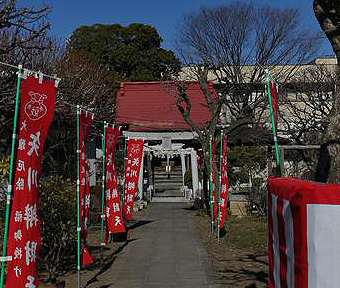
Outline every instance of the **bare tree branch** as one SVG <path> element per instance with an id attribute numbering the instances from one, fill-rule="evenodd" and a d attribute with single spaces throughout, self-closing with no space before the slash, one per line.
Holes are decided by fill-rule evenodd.
<path id="1" fill-rule="evenodd" d="M 317 48 L 320 38 L 319 34 L 303 29 L 300 20 L 299 12 L 295 9 L 280 9 L 263 6 L 234 2 L 225 6 L 219 6 L 212 8 L 202 8 L 199 12 L 185 15 L 179 30 L 177 42 L 178 50 L 187 67 L 188 76 L 201 82 L 198 71 L 203 71 L 207 74 L 209 79 L 214 78 L 219 85 L 219 92 L 225 100 L 225 104 L 228 109 L 228 113 L 233 121 L 247 117 L 253 117 L 254 121 L 258 121 L 263 111 L 268 106 L 262 104 L 267 101 L 264 93 L 258 93 L 259 91 L 263 92 L 264 88 L 259 84 L 264 83 L 264 68 L 269 68 L 273 77 L 281 82 L 286 82 L 292 78 L 298 66 L 302 63 L 308 63 L 316 57 Z M 211 101 L 207 102 L 211 106 Z"/>
<path id="2" fill-rule="evenodd" d="M 47 16 L 50 11 L 50 7 L 46 5 L 39 8 L 20 7 L 17 2 L 17 0 L 0 0 L 0 7 L 0 55 L 8 53 L 15 49 L 21 48 L 22 49 L 32 49 L 33 47 L 29 45 L 35 39 L 45 36 L 50 26 L 47 20 Z M 39 48 L 36 45 L 34 48 Z"/>

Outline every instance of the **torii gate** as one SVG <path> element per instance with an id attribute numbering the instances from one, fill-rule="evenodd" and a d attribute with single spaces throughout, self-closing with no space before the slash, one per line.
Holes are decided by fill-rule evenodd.
<path id="1" fill-rule="evenodd" d="M 185 155 L 190 155 L 191 165 L 192 179 L 193 189 L 192 194 L 188 193 L 185 193 L 185 198 L 189 200 L 194 197 L 199 188 L 198 170 L 197 153 L 194 148 L 183 148 L 184 144 L 179 143 L 175 144 L 171 144 L 171 140 L 191 140 L 196 137 L 196 133 L 190 132 L 145 132 L 134 132 L 124 131 L 123 135 L 128 138 L 141 138 L 145 141 L 150 140 L 162 140 L 162 145 L 145 145 L 143 159 L 146 152 L 149 160 L 150 151 L 153 151 L 156 156 L 166 157 L 179 156 L 181 157 L 182 179 L 184 188 L 184 175 L 186 171 Z M 143 187 L 143 169 L 141 169 L 139 180 L 139 184 L 138 188 L 139 192 L 139 199 L 142 199 Z M 155 188 L 149 186 L 147 191 L 150 191 Z M 150 193 L 148 196 L 149 200 L 152 200 Z M 142 161 L 142 165 L 144 164 Z"/>

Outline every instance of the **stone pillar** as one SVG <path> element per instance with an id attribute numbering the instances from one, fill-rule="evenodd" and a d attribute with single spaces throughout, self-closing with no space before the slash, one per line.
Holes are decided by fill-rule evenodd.
<path id="1" fill-rule="evenodd" d="M 181 160 L 182 172 L 183 186 L 185 185 L 184 182 L 184 176 L 186 171 L 185 156 L 184 152 L 181 152 Z"/>
<path id="2" fill-rule="evenodd" d="M 170 156 L 168 153 L 166 156 L 166 168 L 167 178 L 170 179 L 171 168 L 170 163 Z"/>
<path id="3" fill-rule="evenodd" d="M 185 155 L 186 163 L 186 171 L 190 170 L 190 156 L 189 155 Z"/>
<path id="4" fill-rule="evenodd" d="M 149 185 L 148 183 L 147 197 L 148 201 L 151 201 L 152 196 L 153 184 L 152 166 L 151 159 L 151 155 L 150 151 L 148 151 L 147 156 L 147 163 L 148 175 L 148 179 Z"/>
<path id="5" fill-rule="evenodd" d="M 144 150 L 143 152 L 142 159 L 141 163 L 140 172 L 138 183 L 138 191 L 139 201 L 142 200 L 143 196 L 143 181 L 144 181 L 143 177 L 144 167 L 143 168 L 144 164 Z"/>
<path id="6" fill-rule="evenodd" d="M 197 153 L 193 148 L 191 151 L 191 163 L 192 175 L 193 191 L 193 195 L 192 195 L 195 199 L 197 191 L 199 187 L 198 184 L 198 170 L 197 157 Z"/>

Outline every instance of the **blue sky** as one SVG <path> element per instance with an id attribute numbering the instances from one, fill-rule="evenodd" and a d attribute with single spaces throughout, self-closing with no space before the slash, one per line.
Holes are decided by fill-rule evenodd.
<path id="1" fill-rule="evenodd" d="M 64 39 L 68 37 L 76 28 L 85 25 L 91 25 L 96 23 L 113 24 L 118 23 L 125 26 L 131 23 L 140 23 L 149 24 L 157 28 L 158 32 L 163 39 L 163 48 L 168 49 L 173 49 L 173 41 L 176 30 L 176 26 L 180 21 L 183 14 L 187 12 L 196 11 L 202 6 L 212 6 L 230 3 L 231 0 L 129 0 L 62 0 L 41 0 L 41 2 L 48 2 L 52 7 L 52 12 L 50 16 L 50 20 L 52 25 L 52 35 Z M 254 0 L 253 3 L 257 2 L 277 7 L 295 7 L 301 10 L 302 19 L 306 27 L 313 29 L 319 29 L 319 26 L 314 16 L 312 6 L 313 0 Z M 326 39 L 320 54 L 328 55 L 332 54 L 332 50 Z M 21 1 L 28 4 L 30 0 Z"/>

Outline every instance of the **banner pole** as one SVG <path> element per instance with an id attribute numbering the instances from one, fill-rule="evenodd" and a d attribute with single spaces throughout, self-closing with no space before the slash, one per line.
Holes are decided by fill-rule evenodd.
<path id="1" fill-rule="evenodd" d="M 221 130 L 220 139 L 220 168 L 219 179 L 218 196 L 218 218 L 218 229 L 217 233 L 218 239 L 218 244 L 220 240 L 220 222 L 221 218 L 220 211 L 221 196 L 222 178 L 222 162 L 223 156 L 222 152 L 223 148 L 223 129 Z"/>
<path id="2" fill-rule="evenodd" d="M 102 141 L 102 195 L 101 224 L 101 250 L 100 254 L 101 258 L 101 261 L 103 261 L 103 249 L 105 244 L 104 241 L 104 230 L 105 210 L 105 196 L 106 168 L 106 134 L 107 124 L 108 123 L 104 122 L 103 136 Z"/>
<path id="3" fill-rule="evenodd" d="M 124 179 L 122 193 L 121 195 L 122 199 L 122 212 L 124 217 L 125 201 L 125 194 L 126 178 L 126 156 L 127 144 L 127 140 L 125 136 L 124 138 L 124 149 L 123 156 L 124 170 L 123 168 L 124 174 Z"/>
<path id="4" fill-rule="evenodd" d="M 4 283 L 5 261 L 7 252 L 9 221 L 10 215 L 10 211 L 12 192 L 12 185 L 14 173 L 14 169 L 15 151 L 17 126 L 19 110 L 20 94 L 21 85 L 22 71 L 22 65 L 18 65 L 18 72 L 17 85 L 15 103 L 15 108 L 12 139 L 11 154 L 10 164 L 9 179 L 9 183 L 7 191 L 6 212 L 5 225 L 4 229 L 3 250 L 1 265 L 1 272 L 0 287 L 2 288 Z"/>
<path id="5" fill-rule="evenodd" d="M 281 176 L 282 175 L 280 159 L 278 145 L 277 137 L 277 133 L 275 125 L 274 114 L 272 104 L 272 98 L 270 90 L 270 81 L 269 70 L 267 69 L 265 70 L 266 76 L 266 83 L 268 96 L 270 107 L 270 114 L 272 127 L 272 131 L 275 147 L 275 151 L 277 166 L 278 166 L 279 176 Z"/>
<path id="6" fill-rule="evenodd" d="M 212 184 L 213 183 L 212 178 L 212 142 L 212 136 L 210 136 L 209 147 L 210 153 L 209 151 L 210 167 L 209 187 L 210 201 L 211 219 L 211 233 L 213 233 L 214 217 L 213 197 L 213 193 Z"/>
<path id="7" fill-rule="evenodd" d="M 77 287 L 80 288 L 80 270 L 81 266 L 80 243 L 80 234 L 81 230 L 80 225 L 80 107 L 81 106 L 77 105 L 77 115 L 76 119 L 77 125 L 77 241 L 77 271 Z"/>

